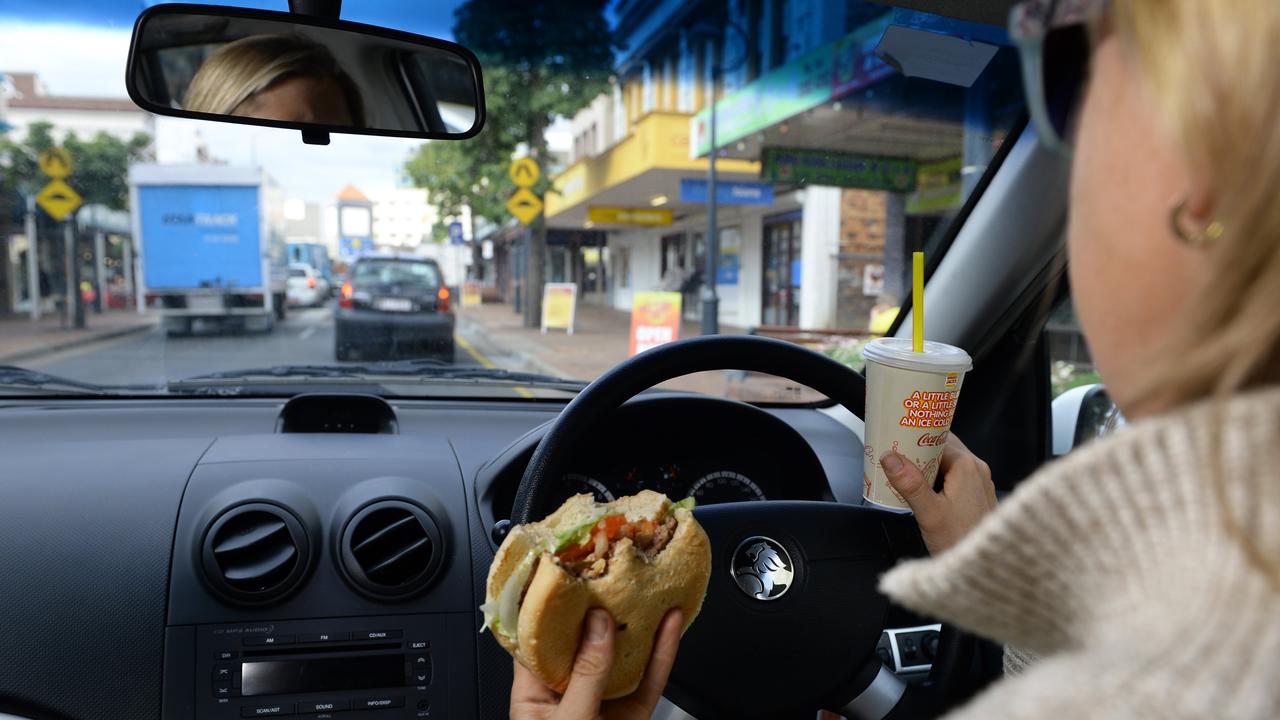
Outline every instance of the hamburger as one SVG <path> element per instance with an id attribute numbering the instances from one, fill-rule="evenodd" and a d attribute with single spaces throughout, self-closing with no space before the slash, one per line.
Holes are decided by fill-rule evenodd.
<path id="1" fill-rule="evenodd" d="M 597 503 L 590 494 L 575 495 L 544 520 L 513 527 L 498 550 L 488 573 L 483 630 L 489 629 L 501 645 L 551 689 L 563 693 L 567 687 L 587 611 L 594 606 L 606 609 L 616 622 L 615 658 L 604 696 L 609 699 L 634 693 L 645 673 L 660 622 L 670 608 L 682 609 L 685 632 L 695 619 L 708 587 L 711 559 L 709 538 L 692 515 L 693 498 L 673 503 L 663 494 L 647 490 L 606 503 Z"/>

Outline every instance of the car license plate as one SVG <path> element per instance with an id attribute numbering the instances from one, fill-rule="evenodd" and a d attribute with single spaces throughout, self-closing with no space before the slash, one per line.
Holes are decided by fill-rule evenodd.
<path id="1" fill-rule="evenodd" d="M 187 306 L 189 310 L 197 312 L 221 312 L 223 308 L 222 297 L 215 295 L 191 295 L 187 297 Z"/>
<path id="2" fill-rule="evenodd" d="M 401 312 L 407 312 L 412 310 L 412 304 L 409 299 L 401 298 L 377 298 L 374 304 L 375 308 L 382 311 Z"/>

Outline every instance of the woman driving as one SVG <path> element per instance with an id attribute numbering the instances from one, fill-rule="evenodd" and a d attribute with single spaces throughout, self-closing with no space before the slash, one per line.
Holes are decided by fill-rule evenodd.
<path id="1" fill-rule="evenodd" d="M 1006 675 L 948 718 L 1272 718 L 1280 716 L 1280 525 L 1280 390 L 1280 201 L 1280 81 L 1280 4 L 1272 0 L 1030 0 L 1013 8 L 1010 30 L 1024 51 L 1024 79 L 1036 131 L 1043 144 L 1072 153 L 1067 242 L 1071 288 L 1097 366 L 1130 426 L 1041 469 L 997 508 L 989 468 L 952 436 L 943 456 L 940 492 L 925 484 L 919 469 L 891 452 L 880 459 L 894 486 L 909 501 L 932 558 L 904 563 L 883 577 L 881 590 L 903 605 L 1004 645 Z M 561 699 L 517 664 L 511 709 L 512 718 L 638 718 L 650 716 L 676 654 L 680 622 L 674 617 L 662 625 L 648 675 L 634 697 L 599 704 L 612 659 L 613 625 L 600 609 L 589 614 L 572 681 Z"/>
<path id="2" fill-rule="evenodd" d="M 282 34 L 262 34 L 246 37 L 224 45 L 209 57 L 194 76 L 186 94 L 184 108 L 191 111 L 283 121 L 351 127 L 365 127 L 363 102 L 355 83 L 342 71 L 332 53 L 322 45 L 294 35 Z"/>

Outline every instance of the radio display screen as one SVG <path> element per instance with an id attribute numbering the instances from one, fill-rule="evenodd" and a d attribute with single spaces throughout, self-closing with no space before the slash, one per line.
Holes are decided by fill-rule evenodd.
<path id="1" fill-rule="evenodd" d="M 405 685 L 405 657 L 402 653 L 356 657 L 295 660 L 279 660 L 247 661 L 242 664 L 242 696 L 252 696 L 396 687 Z"/>

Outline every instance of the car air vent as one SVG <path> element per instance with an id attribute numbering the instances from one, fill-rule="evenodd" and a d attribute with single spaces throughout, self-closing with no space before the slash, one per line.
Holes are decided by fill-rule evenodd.
<path id="1" fill-rule="evenodd" d="M 217 517 L 207 530 L 202 545 L 202 564 L 206 580 L 219 595 L 235 603 L 258 605 L 274 602 L 284 597 L 297 587 L 305 575 L 310 561 L 310 546 L 304 527 L 292 513 L 277 505 L 266 503 L 251 503 L 230 508 Z"/>
<path id="2" fill-rule="evenodd" d="M 365 507 L 352 516 L 344 529 L 340 542 L 341 565 L 349 581 L 359 590 L 377 598 L 390 600 L 406 598 L 422 590 L 432 581 L 443 560 L 444 552 L 440 530 L 430 514 L 416 504 L 400 500 L 381 500 Z"/>
<path id="3" fill-rule="evenodd" d="M 276 433 L 341 433 L 398 434 L 398 424 L 395 412 L 386 401 L 375 395 L 352 393 L 338 394 L 308 394 L 298 395 L 289 400 L 282 409 L 277 419 Z"/>

